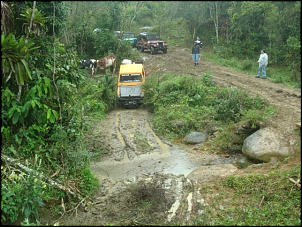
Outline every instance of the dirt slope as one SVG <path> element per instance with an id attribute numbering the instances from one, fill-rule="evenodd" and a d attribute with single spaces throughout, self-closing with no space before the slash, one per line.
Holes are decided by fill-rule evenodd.
<path id="1" fill-rule="evenodd" d="M 149 115 L 146 110 L 140 109 L 120 109 L 111 112 L 104 121 L 94 124 L 94 129 L 91 133 L 95 139 L 92 147 L 101 146 L 108 150 L 108 155 L 93 163 L 91 168 L 101 183 L 100 191 L 95 198 L 91 198 L 92 203 L 84 207 L 80 206 L 71 212 L 67 212 L 59 221 L 60 225 L 164 225 L 173 220 L 181 224 L 188 224 L 191 216 L 198 211 L 197 206 L 205 199 L 198 193 L 201 182 L 217 180 L 221 177 L 237 172 L 236 168 L 227 160 L 210 153 L 197 154 L 192 148 L 184 147 L 178 144 L 172 144 L 157 137 L 153 130 Z M 194 67 L 189 50 L 175 47 L 171 47 L 166 55 L 161 53 L 152 56 L 149 52 L 141 53 L 145 60 L 145 65 L 147 77 L 161 73 L 187 74 L 198 77 L 207 72 L 211 73 L 213 80 L 221 86 L 230 86 L 246 90 L 251 94 L 260 96 L 276 107 L 277 111 L 276 116 L 266 125 L 277 129 L 282 134 L 285 141 L 292 145 L 298 140 L 297 125 L 301 118 L 301 91 L 262 79 L 258 79 L 253 75 L 248 75 L 223 67 L 212 64 L 202 57 L 200 65 Z M 188 174 L 198 166 L 201 167 L 202 172 L 198 176 L 202 181 L 187 178 Z M 254 66 L 257 70 L 257 61 Z"/>

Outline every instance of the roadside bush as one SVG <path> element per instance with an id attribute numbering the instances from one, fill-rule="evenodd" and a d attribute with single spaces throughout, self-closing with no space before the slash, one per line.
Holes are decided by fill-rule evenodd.
<path id="1" fill-rule="evenodd" d="M 101 31 L 95 32 L 92 37 L 93 37 L 93 43 L 95 51 L 96 56 L 100 56 L 102 57 L 107 55 L 108 54 L 112 53 L 116 53 L 116 52 L 118 45 L 118 39 L 113 33 L 113 32 L 105 30 L 103 30 Z"/>
<path id="2" fill-rule="evenodd" d="M 152 118 L 153 126 L 155 129 L 159 134 L 164 135 L 171 139 L 171 138 L 178 137 L 183 137 L 186 133 L 192 129 L 194 119 L 193 115 L 190 110 L 191 108 L 190 109 L 187 105 L 181 104 L 173 104 L 175 105 L 163 106 L 159 107 L 156 113 L 158 113 Z"/>
<path id="3" fill-rule="evenodd" d="M 2 177 L 1 182 L 1 221 L 2 223 L 9 222 L 13 222 L 18 219 L 22 206 L 21 187 L 21 183 L 17 184 L 15 179 L 15 183 L 11 182 L 10 182 L 5 178 L 3 177 L 5 169 L 5 167 L 1 166 L 1 173 Z M 11 176 L 15 178 L 17 177 L 18 177 L 15 173 L 11 173 Z"/>
<path id="4" fill-rule="evenodd" d="M 78 186 L 80 191 L 84 194 L 89 196 L 93 196 L 97 191 L 99 184 L 99 183 L 98 179 L 94 177 L 94 176 L 89 168 L 86 168 L 81 171 L 81 173 L 75 178 L 78 180 L 79 184 Z"/>
<path id="5" fill-rule="evenodd" d="M 191 132 L 205 129 L 207 125 L 213 121 L 215 115 L 215 111 L 210 107 L 203 106 L 198 108 L 190 107 L 185 104 L 174 104 L 172 105 L 159 107 L 152 121 L 153 122 L 153 126 L 158 133 L 165 136 L 169 138 L 183 137 L 187 134 Z"/>
<path id="6" fill-rule="evenodd" d="M 241 66 L 240 68 L 245 71 L 249 71 L 252 70 L 256 63 L 251 61 L 252 60 L 244 60 L 241 62 Z"/>
<path id="7" fill-rule="evenodd" d="M 214 82 L 213 82 L 211 74 L 209 72 L 205 72 L 207 73 L 204 73 L 202 78 L 202 82 L 205 86 L 210 87 L 213 89 L 216 89 L 215 85 L 214 87 Z"/>
<path id="8" fill-rule="evenodd" d="M 266 119 L 274 114 L 275 114 L 275 108 L 272 106 L 266 106 L 264 110 L 262 109 L 249 109 L 245 110 L 242 112 L 242 116 L 241 120 L 247 120 L 251 122 L 252 126 L 253 127 L 257 127 L 255 126 L 260 125 L 260 123 L 265 121 Z"/>
<path id="9" fill-rule="evenodd" d="M 100 95 L 100 101 L 106 103 L 107 108 L 104 110 L 107 112 L 112 109 L 116 106 L 116 99 L 117 95 L 116 94 L 117 81 L 117 77 L 118 76 L 105 74 L 103 78 L 102 78 L 100 82 L 103 86 L 103 91 Z"/>
<path id="10" fill-rule="evenodd" d="M 83 101 L 82 109 L 84 116 L 95 115 L 99 116 L 104 117 L 106 112 L 113 108 L 115 106 L 116 92 L 116 85 L 117 81 L 115 76 L 105 74 L 100 80 L 91 78 L 87 79 L 86 82 L 81 85 L 80 93 L 78 94 L 78 98 Z"/>
<path id="11" fill-rule="evenodd" d="M 232 57 L 231 50 L 231 49 L 227 47 L 215 45 L 213 47 L 213 52 L 221 58 L 224 59 L 222 58 L 226 58 L 226 59 L 230 57 L 231 55 Z"/>
<path id="12" fill-rule="evenodd" d="M 212 87 L 212 81 L 209 75 L 205 74 L 205 76 L 201 79 L 186 75 L 182 75 L 174 76 L 176 75 L 164 74 L 166 75 L 155 77 L 148 79 L 144 85 L 145 93 L 145 102 L 149 107 L 152 103 L 152 107 L 156 109 L 157 106 L 165 106 L 177 103 L 185 104 L 191 107 L 195 107 L 200 106 L 207 105 L 213 97 L 213 93 L 217 90 L 213 85 Z"/>
<path id="13" fill-rule="evenodd" d="M 2 212 L 1 217 L 1 222 L 13 222 L 17 220 L 21 213 L 25 220 L 34 224 L 39 224 L 40 220 L 38 210 L 38 208 L 44 206 L 43 199 L 44 199 L 45 185 L 46 184 L 41 181 L 41 177 L 38 171 L 39 171 L 41 164 L 41 159 L 38 163 L 37 155 L 33 166 L 29 166 L 28 162 L 26 168 L 33 170 L 27 173 L 23 170 L 17 169 L 13 166 L 8 165 L 0 167 L 3 175 L 2 177 L 1 196 L 2 194 L 1 204 L 1 208 Z M 7 172 L 11 169 L 16 170 L 12 172 Z"/>
<path id="14" fill-rule="evenodd" d="M 145 82 L 142 86 L 145 92 L 144 93 L 144 105 L 148 110 L 149 112 L 154 113 L 157 101 L 159 98 L 159 76 L 151 76 L 153 77 L 148 77 Z"/>
<path id="15" fill-rule="evenodd" d="M 218 115 L 216 120 L 220 120 L 226 122 L 237 122 L 241 119 L 243 112 L 244 111 L 250 109 L 263 109 L 264 105 L 264 101 L 262 99 L 255 97 L 257 98 L 250 98 L 247 92 L 239 89 L 229 88 L 222 88 L 216 93 L 216 97 L 213 101 L 211 105 L 213 106 L 216 111 Z"/>

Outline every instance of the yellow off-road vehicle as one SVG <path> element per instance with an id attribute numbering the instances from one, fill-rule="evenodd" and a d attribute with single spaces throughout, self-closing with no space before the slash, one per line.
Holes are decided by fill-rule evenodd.
<path id="1" fill-rule="evenodd" d="M 142 62 L 133 62 L 128 59 L 124 59 L 120 67 L 118 75 L 117 96 L 118 105 L 120 106 L 134 108 L 138 107 L 143 104 L 144 92 L 141 86 L 144 84 L 145 80 L 146 73 Z"/>

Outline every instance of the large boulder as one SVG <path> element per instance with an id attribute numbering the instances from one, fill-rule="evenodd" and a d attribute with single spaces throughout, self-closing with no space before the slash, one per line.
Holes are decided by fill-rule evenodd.
<path id="1" fill-rule="evenodd" d="M 257 131 L 246 138 L 243 143 L 242 150 L 243 154 L 250 158 L 258 160 L 265 162 L 276 161 L 282 160 L 289 156 L 290 150 L 287 144 L 282 143 L 282 136 L 278 132 L 271 128 L 264 128 Z"/>

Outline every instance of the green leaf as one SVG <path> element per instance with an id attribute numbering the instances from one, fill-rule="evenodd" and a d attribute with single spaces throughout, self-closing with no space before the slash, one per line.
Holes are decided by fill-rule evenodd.
<path id="1" fill-rule="evenodd" d="M 13 107 L 8 110 L 8 118 L 11 118 L 18 107 L 19 106 L 13 105 Z"/>
<path id="2" fill-rule="evenodd" d="M 57 111 L 53 110 L 52 111 L 52 112 L 56 120 L 58 119 L 58 115 L 59 116 Z"/>
<path id="3" fill-rule="evenodd" d="M 52 114 L 51 109 L 48 109 L 47 114 L 47 120 L 49 120 Z"/>
<path id="4" fill-rule="evenodd" d="M 49 120 L 52 124 L 53 123 L 55 122 L 55 118 L 53 114 L 51 114 Z"/>
<path id="5" fill-rule="evenodd" d="M 41 97 L 42 95 L 42 91 L 41 86 L 37 86 L 38 96 Z"/>
<path id="6" fill-rule="evenodd" d="M 42 108 L 42 103 L 41 105 L 40 101 L 35 99 L 35 104 L 40 108 Z"/>
<path id="7" fill-rule="evenodd" d="M 16 124 L 18 122 L 19 118 L 19 112 L 17 111 L 15 111 L 12 119 L 13 124 Z"/>
<path id="8" fill-rule="evenodd" d="M 35 100 L 31 100 L 31 104 L 32 108 L 35 108 L 35 103 L 36 105 Z"/>
<path id="9" fill-rule="evenodd" d="M 16 76 L 17 84 L 20 85 L 24 85 L 24 78 L 22 73 L 22 69 L 21 68 L 20 63 L 17 63 L 16 66 Z"/>
<path id="10" fill-rule="evenodd" d="M 44 85 L 44 90 L 45 94 L 48 94 L 48 88 L 50 91 L 50 86 L 51 88 L 50 83 L 50 79 L 46 77 L 44 79 L 45 87 Z"/>
<path id="11" fill-rule="evenodd" d="M 26 116 L 27 118 L 29 111 L 32 100 L 27 101 L 23 106 L 22 109 L 22 114 L 25 118 Z"/>
<path id="12" fill-rule="evenodd" d="M 31 78 L 32 80 L 31 73 L 28 67 L 28 63 L 23 59 L 21 59 L 22 64 L 23 62 L 24 67 L 26 70 L 27 74 L 30 80 Z"/>

